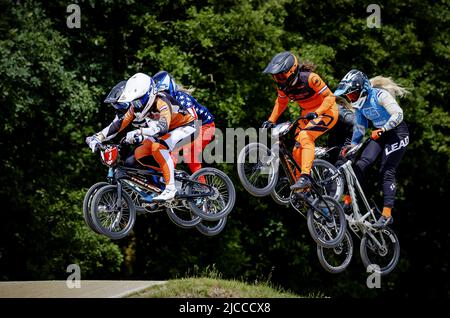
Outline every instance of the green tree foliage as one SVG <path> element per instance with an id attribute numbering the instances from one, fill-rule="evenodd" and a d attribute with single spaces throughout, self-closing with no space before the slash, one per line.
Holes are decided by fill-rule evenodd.
<path id="1" fill-rule="evenodd" d="M 89 264 L 83 274 L 98 273 L 94 268 L 105 269 L 105 273 L 116 273 L 120 267 L 122 256 L 117 246 L 93 235 L 80 220 L 82 196 L 80 184 L 76 182 L 86 170 L 86 154 L 79 153 L 85 137 L 90 129 L 86 124 L 88 119 L 95 114 L 95 89 L 90 88 L 78 76 L 77 72 L 65 68 L 65 61 L 70 53 L 67 40 L 53 29 L 50 21 L 41 9 L 30 6 L 18 6 L 8 10 L 11 21 L 8 29 L 1 32 L 0 47 L 0 75 L 2 79 L 0 86 L 0 101 L 3 118 L 0 128 L 1 136 L 0 151 L 2 155 L 0 181 L 3 185 L 0 190 L 3 205 L 1 230 L 3 239 L 1 244 L 2 254 L 1 259 L 3 279 L 20 278 L 52 278 L 65 276 L 65 268 L 72 263 Z"/>
<path id="2" fill-rule="evenodd" d="M 64 275 L 64 267 L 71 263 L 79 262 L 91 277 L 125 277 L 151 279 L 178 277 L 197 268 L 215 267 L 225 278 L 232 277 L 248 280 L 268 280 L 302 294 L 317 291 L 333 296 L 448 296 L 448 282 L 440 278 L 448 275 L 449 237 L 445 226 L 450 220 L 446 212 L 450 161 L 448 94 L 449 27 L 448 0 L 426 2 L 415 0 L 381 1 L 381 28 L 367 28 L 367 1 L 358 2 L 347 0 L 313 2 L 309 1 L 216 0 L 134 1 L 80 1 L 82 24 L 81 29 L 68 29 L 66 25 L 66 2 L 59 1 L 18 4 L 0 1 L 5 18 L 0 21 L 0 103 L 4 120 L 0 125 L 2 158 L 0 180 L 4 186 L 0 191 L 5 208 L 0 259 L 2 278 L 51 278 Z M 389 76 L 411 90 L 412 94 L 400 101 L 411 133 L 408 150 L 397 172 L 398 190 L 394 216 L 402 247 L 401 260 L 396 271 L 383 280 L 382 290 L 368 290 L 365 285 L 367 276 L 358 258 L 357 239 L 353 263 L 345 273 L 335 276 L 328 275 L 320 267 L 303 218 L 291 209 L 281 208 L 267 198 L 251 198 L 241 186 L 232 165 L 219 166 L 233 178 L 238 195 L 236 206 L 229 219 L 226 230 L 218 237 L 207 238 L 194 231 L 175 228 L 164 214 L 139 216 L 134 234 L 115 245 L 90 232 L 83 223 L 80 210 L 83 190 L 103 177 L 104 169 L 83 143 L 84 137 L 97 131 L 113 118 L 112 110 L 101 104 L 103 97 L 115 83 L 138 71 L 152 74 L 162 69 L 169 71 L 182 85 L 195 87 L 194 96 L 215 114 L 217 127 L 258 127 L 270 114 L 276 94 L 272 80 L 261 72 L 274 54 L 283 50 L 289 50 L 317 64 L 317 71 L 332 90 L 351 67 L 361 69 L 371 77 L 378 75 Z M 380 202 L 380 184 L 376 165 L 370 172 L 369 180 L 376 200 Z M 299 110 L 294 104 L 284 118 Z"/>

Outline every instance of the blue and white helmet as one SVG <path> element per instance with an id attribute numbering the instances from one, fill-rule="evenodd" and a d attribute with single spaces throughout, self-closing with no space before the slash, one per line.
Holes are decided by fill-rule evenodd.
<path id="1" fill-rule="evenodd" d="M 153 80 L 155 81 L 158 93 L 164 91 L 168 93 L 173 96 L 174 96 L 177 90 L 177 86 L 173 78 L 168 72 L 163 70 L 157 73 L 153 76 Z"/>
<path id="2" fill-rule="evenodd" d="M 357 109 L 361 108 L 367 98 L 368 94 L 372 87 L 368 78 L 367 75 L 360 71 L 355 69 L 353 69 L 346 74 L 339 84 L 334 94 L 336 96 L 343 96 L 347 98 L 352 104 Z"/>

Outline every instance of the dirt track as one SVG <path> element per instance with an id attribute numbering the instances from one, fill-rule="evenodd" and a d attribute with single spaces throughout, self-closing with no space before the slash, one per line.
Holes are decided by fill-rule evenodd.
<path id="1" fill-rule="evenodd" d="M 118 298 L 126 296 L 133 292 L 141 290 L 154 285 L 166 283 L 162 281 L 86 281 L 80 280 L 80 288 L 69 288 L 65 281 L 28 281 L 6 282 L 0 282 L 0 298 Z"/>

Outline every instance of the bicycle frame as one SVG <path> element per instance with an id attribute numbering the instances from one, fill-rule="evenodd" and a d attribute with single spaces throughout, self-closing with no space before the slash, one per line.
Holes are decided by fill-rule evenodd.
<path id="1" fill-rule="evenodd" d="M 136 191 L 137 194 L 142 197 L 146 196 L 147 194 L 142 188 L 158 193 L 162 192 L 161 188 L 147 181 L 146 177 L 151 176 L 155 176 L 160 179 L 163 175 L 162 172 L 124 166 L 119 164 L 119 158 L 113 162 L 107 163 L 102 159 L 103 163 L 109 167 L 107 178 L 109 183 L 118 185 L 117 186 L 118 195 L 116 203 L 119 208 L 118 216 L 121 216 L 121 208 L 123 182 L 132 187 L 133 191 Z M 209 191 L 190 195 L 183 193 L 177 193 L 176 198 L 183 200 L 191 200 L 199 198 L 214 196 L 215 192 L 212 186 L 174 174 L 175 181 L 180 181 L 184 183 L 196 184 L 200 185 L 204 188 L 206 187 Z M 106 150 L 108 146 L 101 146 L 102 151 Z M 120 145 L 117 145 L 119 152 L 120 154 Z M 164 206 L 165 202 L 160 203 Z M 147 202 L 150 204 L 155 204 L 151 202 Z M 113 147 L 116 145 L 108 145 Z"/>
<path id="2" fill-rule="evenodd" d="M 385 244 L 384 239 L 381 235 L 382 242 L 379 241 L 371 231 L 379 232 L 381 230 L 374 229 L 372 225 L 376 220 L 374 209 L 378 208 L 375 206 L 371 208 L 360 183 L 356 176 L 356 175 L 352 166 L 352 160 L 348 160 L 338 168 L 338 173 L 344 173 L 347 185 L 352 202 L 352 209 L 353 213 L 350 215 L 346 214 L 346 218 L 351 230 L 357 237 L 361 239 L 359 232 L 369 235 L 373 241 L 382 249 Z M 357 199 L 357 192 L 362 200 L 367 211 L 365 214 L 361 213 Z M 366 145 L 370 139 L 368 139 L 363 143 L 362 143 L 360 148 L 353 153 L 355 153 Z"/>
<path id="3" fill-rule="evenodd" d="M 287 133 L 299 125 L 298 121 L 306 118 L 300 116 L 294 121 L 290 124 L 288 129 L 286 133 L 280 136 L 279 141 L 274 144 L 271 149 L 272 153 L 282 154 L 277 156 L 280 160 L 283 168 L 291 183 L 291 185 L 295 183 L 297 179 L 294 173 L 293 168 L 295 168 L 301 171 L 300 167 L 293 157 L 291 153 L 287 149 L 287 147 L 284 141 L 285 137 L 284 137 Z M 291 167 L 293 163 L 294 167 Z M 288 162 L 290 159 L 291 163 Z"/>
<path id="4" fill-rule="evenodd" d="M 284 135 L 282 135 L 277 143 L 273 146 L 271 151 L 273 152 L 274 146 L 278 146 L 278 157 L 275 156 L 270 160 L 279 159 L 284 170 L 289 179 L 291 184 L 294 184 L 297 180 L 294 170 L 301 171 L 301 168 L 296 161 L 291 153 L 287 149 L 287 147 L 284 141 Z M 331 209 L 327 202 L 323 198 L 320 192 L 317 188 L 318 186 L 315 181 L 311 179 L 312 183 L 311 188 L 313 193 L 318 196 L 320 200 L 324 201 L 329 211 Z M 303 200 L 308 204 L 308 206 L 321 214 L 326 217 L 323 212 L 323 211 L 318 208 L 314 204 L 316 200 L 312 203 L 303 196 Z M 306 118 L 302 117 L 299 117 L 290 125 L 288 131 L 292 130 L 294 127 L 298 126 L 298 121 Z M 302 213 L 296 209 L 299 213 L 303 214 Z"/>
<path id="5" fill-rule="evenodd" d="M 161 172 L 155 171 L 151 171 L 128 167 L 122 166 L 118 166 L 115 172 L 115 180 L 129 182 L 142 186 L 157 193 L 161 193 L 162 191 L 160 188 L 150 183 L 146 182 L 142 179 L 143 175 L 150 176 L 156 176 L 159 178 L 163 176 Z M 182 193 L 177 194 L 177 199 L 191 199 L 204 197 L 208 197 L 214 195 L 214 190 L 212 186 L 196 181 L 192 180 L 188 178 L 175 175 L 175 181 L 181 181 L 200 185 L 209 189 L 209 192 L 196 194 L 194 195 L 189 195 Z M 118 181 L 118 186 L 120 183 Z M 141 193 L 143 194 L 143 190 Z"/>
<path id="6" fill-rule="evenodd" d="M 355 232 L 352 225 L 356 225 L 361 232 L 365 233 L 367 228 L 368 227 L 372 228 L 372 223 L 369 221 L 367 221 L 369 217 L 372 217 L 372 220 L 376 220 L 373 210 L 375 208 L 371 208 L 368 201 L 358 180 L 352 166 L 352 162 L 349 160 L 345 163 L 339 167 L 338 171 L 341 172 L 343 171 L 346 179 L 347 185 L 352 201 L 352 206 L 353 214 L 350 216 L 346 215 L 348 221 L 351 228 Z M 357 199 L 356 192 L 357 191 L 361 198 L 367 211 L 364 215 L 360 212 L 360 210 Z"/>

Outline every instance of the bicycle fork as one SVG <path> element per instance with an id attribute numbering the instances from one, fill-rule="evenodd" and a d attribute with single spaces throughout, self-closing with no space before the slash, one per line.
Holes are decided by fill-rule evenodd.
<path id="1" fill-rule="evenodd" d="M 115 204 L 116 204 L 118 212 L 114 220 L 111 225 L 111 230 L 115 228 L 119 223 L 122 216 L 122 186 L 120 182 L 117 182 L 117 199 Z"/>

